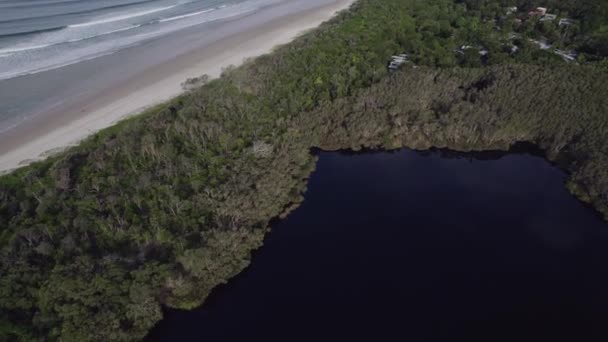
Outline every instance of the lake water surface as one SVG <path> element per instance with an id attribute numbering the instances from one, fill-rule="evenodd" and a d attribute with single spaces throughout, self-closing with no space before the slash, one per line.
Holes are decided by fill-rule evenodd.
<path id="1" fill-rule="evenodd" d="M 165 319 L 151 332 L 150 341 L 542 341 L 608 341 L 608 227 L 595 212 L 572 197 L 564 188 L 565 174 L 537 155 L 522 153 L 495 153 L 461 154 L 443 151 L 423 152 L 402 150 L 390 153 L 320 153 L 317 169 L 310 179 L 304 203 L 286 219 L 275 224 L 263 247 L 255 253 L 250 267 L 226 285 L 215 290 L 203 307 L 190 312 L 168 311 Z"/>

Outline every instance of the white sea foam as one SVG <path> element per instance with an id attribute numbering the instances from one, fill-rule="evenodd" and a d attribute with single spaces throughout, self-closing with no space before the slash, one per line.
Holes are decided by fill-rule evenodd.
<path id="1" fill-rule="evenodd" d="M 191 13 L 177 16 L 163 19 L 159 20 L 160 23 L 167 22 L 182 19 L 211 12 L 215 10 L 216 9 L 208 9 L 203 11 L 195 12 Z"/>
<path id="2" fill-rule="evenodd" d="M 167 6 L 149 10 L 117 16 L 112 17 L 78 24 L 69 25 L 68 28 L 74 28 L 91 26 L 101 24 L 109 23 L 117 21 L 120 21 L 150 14 L 167 10 L 175 7 L 179 5 L 170 5 L 172 6 Z"/>
<path id="3" fill-rule="evenodd" d="M 107 35 L 119 32 L 121 32 L 137 28 L 142 26 L 139 24 L 137 25 L 132 25 L 124 28 L 108 31 L 93 35 L 86 36 L 74 39 L 71 39 L 54 43 L 45 44 L 29 46 L 18 48 L 0 49 L 0 57 L 9 56 L 17 52 L 29 51 L 30 50 L 35 50 L 57 45 L 68 43 L 72 43 Z"/>
<path id="4" fill-rule="evenodd" d="M 0 60 L 0 80 L 47 71 L 84 61 L 112 54 L 127 47 L 140 44 L 147 40 L 177 31 L 194 25 L 232 18 L 250 13 L 260 8 L 260 2 L 265 3 L 265 0 L 255 0 L 243 6 L 237 5 L 224 5 L 195 12 L 157 20 L 103 32 L 96 32 L 82 28 L 67 27 L 53 34 L 58 36 L 39 37 L 38 42 L 33 41 L 27 46 L 16 46 L 5 49 L 0 49 L 0 57 L 8 57 Z M 132 35 L 119 35 L 106 39 L 100 39 L 89 44 L 81 45 L 77 42 L 90 40 L 96 37 L 110 35 L 114 33 L 136 29 L 142 26 L 142 31 Z M 46 49 L 54 45 L 61 46 L 65 45 L 68 51 L 62 47 Z M 35 50 L 40 49 L 40 53 L 30 54 L 29 50 Z M 82 35 L 89 31 L 90 35 Z M 155 23 L 162 23 L 162 25 L 155 25 Z M 74 43 L 73 47 L 67 44 Z M 226 11 L 227 7 L 232 9 Z M 50 43 L 48 39 L 54 40 Z M 177 19 L 186 19 L 182 21 Z"/>
<path id="5" fill-rule="evenodd" d="M 10 55 L 14 53 L 19 52 L 31 50 L 44 48 L 55 44 L 42 44 L 40 45 L 36 45 L 18 48 L 0 49 L 0 54 L 4 55 L 5 54 Z"/>
<path id="6" fill-rule="evenodd" d="M 30 75 L 59 68 L 67 66 L 81 62 L 94 59 L 100 57 L 111 55 L 117 52 L 119 50 L 110 51 L 104 52 L 79 59 L 67 61 L 65 62 L 51 65 L 32 69 L 27 71 L 10 72 L 6 73 L 0 73 L 0 80 L 8 79 L 21 76 Z"/>
<path id="7" fill-rule="evenodd" d="M 80 38 L 69 40 L 68 40 L 64 43 L 71 43 L 81 41 L 88 39 L 94 38 L 111 34 L 130 30 L 141 27 L 143 25 L 139 24 L 136 24 L 138 25 L 134 25 L 123 28 L 113 30 L 94 35 L 87 36 Z"/>

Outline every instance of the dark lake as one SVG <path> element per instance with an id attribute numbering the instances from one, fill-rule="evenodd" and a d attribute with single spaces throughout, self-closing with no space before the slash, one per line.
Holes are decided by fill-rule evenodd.
<path id="1" fill-rule="evenodd" d="M 523 152 L 461 154 L 444 151 L 421 152 L 401 150 L 396 152 L 352 153 L 320 152 L 317 169 L 311 176 L 305 202 L 286 219 L 276 223 L 248 269 L 213 293 L 203 307 L 190 312 L 170 311 L 149 336 L 150 341 L 533 341 L 608 341 L 608 227 L 595 212 L 571 196 L 564 187 L 565 174 L 536 154 Z"/>

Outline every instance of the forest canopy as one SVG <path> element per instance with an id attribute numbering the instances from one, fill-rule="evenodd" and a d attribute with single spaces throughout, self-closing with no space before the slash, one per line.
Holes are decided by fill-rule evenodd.
<path id="1" fill-rule="evenodd" d="M 358 0 L 352 8 L 287 45 L 225 73 L 219 79 L 188 83 L 188 93 L 96 134 L 68 151 L 0 177 L 0 340 L 127 341 L 141 339 L 162 317 L 162 306 L 190 309 L 201 305 L 212 289 L 228 280 L 248 265 L 251 251 L 261 246 L 271 220 L 284 214 L 302 201 L 307 179 L 316 164 L 310 149 L 375 149 L 447 147 L 458 150 L 506 149 L 520 141 L 536 143 L 570 174 L 568 189 L 608 217 L 608 49 L 608 1 Z M 407 60 L 394 70 L 388 68 L 392 55 L 407 55 Z M 535 14 L 538 7 L 547 8 L 547 14 Z"/>

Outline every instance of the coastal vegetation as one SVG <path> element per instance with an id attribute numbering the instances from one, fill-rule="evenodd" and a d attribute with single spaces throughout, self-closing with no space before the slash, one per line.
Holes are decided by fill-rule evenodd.
<path id="1" fill-rule="evenodd" d="M 114 341 L 141 339 L 162 316 L 161 306 L 190 309 L 202 304 L 211 290 L 247 267 L 251 251 L 261 246 L 271 220 L 284 214 L 302 201 L 307 179 L 316 164 L 310 149 L 377 149 L 446 147 L 457 150 L 505 149 L 522 140 L 540 145 L 550 158 L 569 172 L 568 189 L 608 218 L 608 92 L 608 6 L 606 1 L 546 1 L 358 0 L 353 8 L 274 52 L 225 71 L 218 80 L 191 79 L 184 95 L 96 134 L 67 152 L 0 177 L 0 337 L 9 340 Z M 546 22 L 528 12 L 543 5 L 560 17 Z M 409 60 L 393 73 L 386 69 L 392 55 L 407 54 Z M 573 61 L 533 42 L 541 40 L 559 50 L 577 51 Z M 570 20 L 568 25 L 558 24 L 563 17 Z"/>

